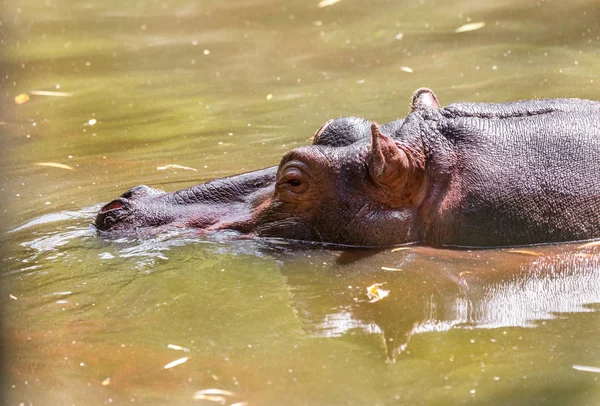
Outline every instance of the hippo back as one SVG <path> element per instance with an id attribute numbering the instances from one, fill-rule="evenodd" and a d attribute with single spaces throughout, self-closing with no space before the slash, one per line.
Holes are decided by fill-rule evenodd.
<path id="1" fill-rule="evenodd" d="M 417 113 L 406 120 L 405 126 L 417 125 L 422 136 L 431 170 L 430 178 L 447 178 L 443 185 L 437 184 L 439 192 L 434 203 L 428 201 L 428 206 L 424 239 L 432 243 L 456 245 L 517 245 L 533 243 L 578 240 L 600 237 L 600 102 L 567 98 L 494 104 L 458 103 L 439 110 Z"/>

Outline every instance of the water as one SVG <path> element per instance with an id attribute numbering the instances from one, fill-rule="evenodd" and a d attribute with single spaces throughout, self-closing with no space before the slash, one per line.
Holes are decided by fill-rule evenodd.
<path id="1" fill-rule="evenodd" d="M 274 165 L 286 150 L 307 144 L 318 126 L 332 117 L 356 115 L 383 122 L 405 115 L 411 91 L 423 85 L 435 89 L 443 105 L 455 101 L 500 101 L 538 97 L 598 98 L 600 58 L 600 8 L 595 1 L 558 2 L 344 1 L 320 9 L 317 2 L 222 1 L 118 2 L 15 0 L 4 5 L 3 32 L 2 152 L 2 298 L 5 363 L 2 396 L 6 405 L 192 404 L 381 405 L 395 404 L 600 405 L 600 249 L 578 243 L 516 249 L 464 251 L 412 247 L 398 251 L 330 250 L 232 238 L 227 233 L 200 238 L 191 233 L 160 234 L 144 240 L 100 238 L 89 225 L 100 205 L 139 183 L 172 190 L 213 178 Z M 366 290 L 378 282 L 389 295 L 371 303 Z M 486 22 L 478 31 L 454 33 L 464 23 Z M 164 366 L 185 356 L 188 361 L 167 370 Z M 16 105 L 14 97 L 29 93 L 30 101 Z M 172 163 L 195 169 L 156 169 Z M 219 389 L 229 392 L 204 392 L 195 400 L 198 390 Z M 62 164 L 73 168 L 42 166 L 38 163 Z"/>

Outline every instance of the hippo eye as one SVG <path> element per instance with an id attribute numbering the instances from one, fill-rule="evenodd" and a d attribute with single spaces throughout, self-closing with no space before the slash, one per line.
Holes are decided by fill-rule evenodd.
<path id="1" fill-rule="evenodd" d="M 295 166 L 290 166 L 285 168 L 281 174 L 277 183 L 278 187 L 282 190 L 288 191 L 297 194 L 302 193 L 308 189 L 308 177 L 306 173 L 301 169 Z"/>

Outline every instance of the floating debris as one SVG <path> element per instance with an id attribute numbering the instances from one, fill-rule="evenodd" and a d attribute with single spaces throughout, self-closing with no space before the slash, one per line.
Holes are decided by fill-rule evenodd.
<path id="1" fill-rule="evenodd" d="M 188 361 L 189 359 L 189 357 L 184 357 L 173 361 L 169 363 L 164 366 L 164 369 L 169 369 L 184 363 Z"/>
<path id="2" fill-rule="evenodd" d="M 579 246 L 578 248 L 580 249 L 584 248 L 588 248 L 600 246 L 600 239 L 599 241 L 595 241 L 589 242 Z"/>
<path id="3" fill-rule="evenodd" d="M 248 402 L 244 402 L 246 401 L 242 402 L 236 402 L 236 403 L 229 405 L 232 406 L 247 406 L 248 404 Z"/>
<path id="4" fill-rule="evenodd" d="M 382 266 L 381 269 L 385 271 L 401 271 L 403 270 L 399 268 L 389 267 Z"/>
<path id="5" fill-rule="evenodd" d="M 17 297 L 11 294 L 9 294 L 10 299 L 17 300 Z"/>
<path id="6" fill-rule="evenodd" d="M 581 371 L 597 373 L 600 373 L 600 367 L 587 366 L 573 365 L 572 368 Z"/>
<path id="7" fill-rule="evenodd" d="M 377 302 L 377 301 L 381 300 L 389 295 L 390 291 L 388 290 L 381 289 L 380 287 L 384 285 L 386 283 L 376 283 L 366 288 L 368 289 L 367 290 L 367 295 L 370 300 L 368 301 L 371 303 Z"/>
<path id="8" fill-rule="evenodd" d="M 407 66 L 402 66 L 401 65 L 400 70 L 407 73 L 413 73 L 413 69 Z"/>
<path id="9" fill-rule="evenodd" d="M 514 253 L 526 255 L 533 256 L 540 256 L 540 254 L 534 251 L 529 250 L 525 250 L 515 249 L 516 250 L 511 250 L 508 252 L 513 253 Z"/>
<path id="10" fill-rule="evenodd" d="M 395 37 L 396 40 L 402 40 L 404 35 L 401 31 L 400 33 L 398 33 Z"/>
<path id="11" fill-rule="evenodd" d="M 395 248 L 390 251 L 392 252 L 397 252 L 407 250 L 411 250 L 411 247 L 397 247 L 399 248 Z"/>
<path id="12" fill-rule="evenodd" d="M 105 379 L 104 379 L 101 384 L 104 386 L 108 386 L 109 385 L 111 380 L 110 381 L 110 377 L 109 377 Z"/>
<path id="13" fill-rule="evenodd" d="M 59 97 L 69 97 L 73 95 L 73 93 L 66 92 L 48 91 L 30 91 L 32 92 L 28 92 L 32 95 L 42 96 Z"/>
<path id="14" fill-rule="evenodd" d="M 212 395 L 229 396 L 233 396 L 236 394 L 233 392 L 229 391 L 220 389 L 212 388 L 210 389 L 206 389 L 196 392 L 195 396 L 202 395 Z"/>
<path id="15" fill-rule="evenodd" d="M 42 163 L 38 163 L 34 164 L 37 166 L 52 167 L 62 169 L 70 170 L 74 170 L 74 168 L 68 165 L 58 163 L 48 162 L 40 162 Z"/>
<path id="16" fill-rule="evenodd" d="M 197 169 L 189 167 L 179 165 L 175 164 L 168 164 L 168 165 L 157 167 L 157 170 L 176 169 L 188 170 L 197 172 Z"/>
<path id="17" fill-rule="evenodd" d="M 268 94 L 266 97 L 266 100 L 270 100 L 274 97 L 273 96 L 272 94 Z"/>
<path id="18" fill-rule="evenodd" d="M 95 125 L 97 122 L 97 120 L 95 119 L 91 119 L 88 121 L 88 125 L 91 126 Z"/>
<path id="19" fill-rule="evenodd" d="M 472 22 L 474 23 L 469 23 L 461 26 L 456 29 L 455 28 L 455 33 L 459 33 L 472 31 L 477 30 L 482 28 L 486 25 L 485 22 Z"/>
<path id="20" fill-rule="evenodd" d="M 342 0 L 323 0 L 318 3 L 318 7 L 321 8 L 322 8 L 333 5 L 341 1 Z"/>
<path id="21" fill-rule="evenodd" d="M 222 404 L 225 404 L 227 400 L 225 397 L 216 395 L 208 395 L 196 394 L 194 397 L 195 400 L 206 400 Z"/>
<path id="22" fill-rule="evenodd" d="M 27 103 L 30 100 L 30 96 L 28 94 L 24 93 L 25 94 L 20 94 L 16 96 L 15 96 L 14 100 L 15 104 L 19 105 Z"/>
<path id="23" fill-rule="evenodd" d="M 236 394 L 228 390 L 214 389 L 204 389 L 206 390 L 201 390 L 195 393 L 194 398 L 196 400 L 206 400 L 223 404 L 227 402 L 226 396 L 233 396 Z"/>
<path id="24" fill-rule="evenodd" d="M 175 350 L 177 350 L 187 352 L 191 351 L 189 349 L 178 345 L 172 344 L 168 344 L 167 348 Z"/>

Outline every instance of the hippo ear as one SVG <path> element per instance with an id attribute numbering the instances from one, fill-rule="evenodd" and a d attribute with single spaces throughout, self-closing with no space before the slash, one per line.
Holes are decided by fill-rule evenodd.
<path id="1" fill-rule="evenodd" d="M 329 120 L 319 128 L 313 137 L 313 144 L 315 144 L 319 142 L 321 136 L 329 125 L 335 120 L 331 119 Z"/>
<path id="2" fill-rule="evenodd" d="M 427 88 L 418 88 L 414 93 L 412 97 L 410 112 L 427 109 L 437 109 L 441 108 L 441 107 L 437 98 L 433 91 Z"/>
<path id="3" fill-rule="evenodd" d="M 368 165 L 371 178 L 379 185 L 390 187 L 406 179 L 407 174 L 409 167 L 409 160 L 406 154 L 391 137 L 384 135 L 380 130 L 376 123 L 371 124 L 372 143 L 368 158 Z"/>

